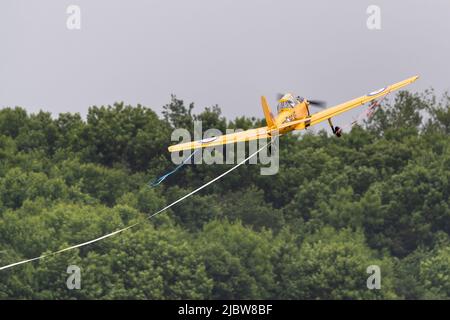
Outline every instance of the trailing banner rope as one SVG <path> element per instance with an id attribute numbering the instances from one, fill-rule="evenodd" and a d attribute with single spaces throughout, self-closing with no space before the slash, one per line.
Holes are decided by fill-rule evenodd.
<path id="1" fill-rule="evenodd" d="M 95 239 L 72 246 L 53 252 L 46 254 L 33 258 L 21 261 L 0 267 L 0 271 L 19 265 L 38 260 L 61 253 L 77 248 L 88 245 L 95 242 L 99 241 L 125 231 L 134 227 L 142 223 L 143 222 L 138 222 L 131 225 L 100 237 Z M 263 146 L 255 152 L 231 168 L 215 178 L 191 192 L 156 212 L 146 217 L 150 219 L 163 212 L 180 202 L 203 189 L 209 185 L 220 179 L 233 171 L 243 164 L 256 155 L 271 144 L 271 142 L 269 142 Z M 191 156 L 194 154 L 192 152 Z"/>

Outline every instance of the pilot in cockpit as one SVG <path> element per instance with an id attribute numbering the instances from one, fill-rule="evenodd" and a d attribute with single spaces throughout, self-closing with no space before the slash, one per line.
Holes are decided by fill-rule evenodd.
<path id="1" fill-rule="evenodd" d="M 294 107 L 300 102 L 299 99 L 295 98 L 294 97 L 292 94 L 288 93 L 281 97 L 281 98 L 279 101 L 277 108 L 278 112 L 279 112 L 283 109 L 293 108 Z"/>

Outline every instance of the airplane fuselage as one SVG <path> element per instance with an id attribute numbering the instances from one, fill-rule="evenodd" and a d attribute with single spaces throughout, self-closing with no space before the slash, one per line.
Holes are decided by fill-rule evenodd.
<path id="1" fill-rule="evenodd" d="M 280 110 L 276 118 L 275 119 L 275 124 L 277 127 L 281 125 L 292 121 L 303 119 L 309 116 L 309 111 L 308 107 L 307 102 L 304 101 L 299 103 L 292 108 L 284 108 Z M 292 130 L 293 129 L 286 128 L 281 130 L 280 129 L 280 134 L 283 134 Z"/>

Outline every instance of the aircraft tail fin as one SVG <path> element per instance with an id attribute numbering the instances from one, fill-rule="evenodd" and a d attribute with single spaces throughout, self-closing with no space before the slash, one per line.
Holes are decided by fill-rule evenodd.
<path id="1" fill-rule="evenodd" d="M 261 98 L 261 102 L 263 110 L 267 125 L 269 128 L 275 126 L 275 123 L 273 115 L 270 110 L 270 108 L 265 97 L 263 95 Z"/>

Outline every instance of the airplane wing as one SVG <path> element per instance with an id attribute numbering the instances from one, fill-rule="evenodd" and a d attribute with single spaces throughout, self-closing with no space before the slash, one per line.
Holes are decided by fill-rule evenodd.
<path id="1" fill-rule="evenodd" d="M 323 121 L 371 101 L 403 87 L 417 80 L 419 76 L 415 76 L 392 85 L 377 90 L 360 97 L 316 113 L 307 118 L 286 123 L 283 124 L 275 128 L 276 131 L 287 128 L 295 130 L 300 130 Z M 269 129 L 268 126 L 230 134 L 208 138 L 196 141 L 173 145 L 168 148 L 170 152 L 210 147 L 227 144 L 245 141 L 249 141 L 259 139 L 268 138 L 274 129 Z"/>
<path id="2" fill-rule="evenodd" d="M 270 137 L 269 132 L 270 132 L 267 127 L 262 127 L 260 128 L 252 129 L 248 130 L 220 136 L 215 137 L 207 138 L 201 140 L 173 145 L 168 148 L 169 152 L 175 152 L 179 151 L 210 147 L 227 144 L 266 138 Z"/>
<path id="3" fill-rule="evenodd" d="M 410 84 L 418 79 L 418 75 L 405 80 L 383 88 L 376 90 L 365 95 L 349 101 L 324 110 L 316 113 L 305 119 L 298 120 L 286 123 L 278 127 L 278 129 L 291 128 L 295 130 L 300 130 L 306 127 L 314 125 L 321 122 L 357 107 L 373 100 L 397 90 L 405 86 Z"/>

